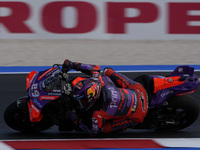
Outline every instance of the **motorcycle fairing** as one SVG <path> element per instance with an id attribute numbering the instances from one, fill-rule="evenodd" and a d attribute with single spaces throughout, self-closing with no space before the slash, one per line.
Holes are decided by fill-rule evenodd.
<path id="1" fill-rule="evenodd" d="M 28 88 L 29 89 L 32 82 L 34 78 L 37 73 L 36 71 L 31 71 L 33 72 L 30 72 L 26 78 L 26 89 L 28 92 Z"/>
<path id="2" fill-rule="evenodd" d="M 194 68 L 186 65 L 184 66 L 179 66 L 168 76 L 173 76 L 178 75 L 189 74 L 187 75 L 192 76 L 194 73 Z"/>
<path id="3" fill-rule="evenodd" d="M 195 89 L 193 90 L 188 92 L 177 94 L 177 96 L 179 96 L 191 94 L 195 92 L 197 90 Z"/>
<path id="4" fill-rule="evenodd" d="M 28 103 L 29 113 L 29 117 L 31 122 L 39 122 L 43 117 L 42 113 L 41 115 L 41 110 L 36 107 L 32 101 L 31 99 Z"/>
<path id="5" fill-rule="evenodd" d="M 167 77 L 155 77 L 153 78 L 154 82 L 154 93 L 159 92 L 157 91 L 161 90 L 177 86 L 183 84 L 185 82 L 183 77 L 183 81 L 182 79 L 182 76 L 187 77 L 192 76 L 194 72 L 194 68 L 187 66 L 179 66 Z"/>
<path id="6" fill-rule="evenodd" d="M 55 71 L 55 69 L 58 70 L 56 69 L 58 68 L 55 67 L 51 68 L 45 71 L 42 71 L 39 76 L 37 80 L 39 81 L 40 80 L 45 77 L 47 77 L 47 76 Z"/>
<path id="7" fill-rule="evenodd" d="M 161 90 L 173 87 L 180 85 L 184 83 L 184 81 L 179 81 L 180 76 L 175 76 L 173 77 L 159 78 L 157 77 L 153 78 L 154 82 L 154 93 L 156 93 L 160 90 Z"/>
<path id="8" fill-rule="evenodd" d="M 157 86 L 154 81 L 155 87 L 153 96 L 152 97 L 151 105 L 150 106 L 151 108 L 158 107 L 162 106 L 164 103 L 169 97 L 176 96 L 184 95 L 193 93 L 200 83 L 200 82 L 199 78 L 195 75 L 193 74 L 194 72 L 194 68 L 187 66 L 178 66 L 168 77 L 156 76 L 151 76 L 151 78 L 154 78 L 159 82 Z"/>
<path id="9" fill-rule="evenodd" d="M 30 79 L 26 81 L 29 81 L 27 85 L 28 89 L 28 94 L 30 98 L 30 100 L 28 104 L 29 110 L 30 121 L 33 122 L 37 122 L 41 120 L 43 116 L 41 113 L 42 108 L 48 103 L 52 101 L 52 100 L 56 100 L 58 98 L 62 95 L 62 90 L 60 89 L 55 89 L 57 88 L 56 86 L 51 89 L 51 88 L 46 89 L 48 88 L 45 87 L 50 85 L 50 84 L 54 85 L 54 81 L 56 82 L 57 80 L 58 79 L 54 76 L 59 73 L 60 70 L 58 69 L 60 68 L 54 67 L 47 70 L 39 72 L 36 75 L 35 73 L 37 72 L 33 72 L 26 78 Z M 56 80 L 51 80 L 55 78 L 55 79 Z"/>

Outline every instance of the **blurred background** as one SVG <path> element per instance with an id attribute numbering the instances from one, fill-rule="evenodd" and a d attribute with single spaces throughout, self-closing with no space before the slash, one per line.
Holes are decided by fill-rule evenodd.
<path id="1" fill-rule="evenodd" d="M 0 0 L 0 66 L 50 66 L 57 63 L 60 64 L 66 59 L 85 63 L 101 65 L 181 65 L 187 64 L 200 65 L 200 0 L 77 0 L 58 0 Z M 0 81 L 2 85 L 0 89 L 1 93 L 1 104 L 0 115 L 3 116 L 3 111 L 9 103 L 17 98 L 27 94 L 25 88 L 25 78 L 28 74 L 1 74 Z M 199 137 L 200 133 L 199 126 L 200 118 L 194 125 L 182 132 L 174 133 L 145 132 L 128 131 L 113 137 L 153 138 L 168 137 L 188 138 L 189 137 Z M 52 138 L 76 138 L 82 136 L 78 134 L 74 136 L 70 134 L 66 137 L 66 134 L 61 134 L 57 133 L 57 128 L 53 129 L 46 133 L 32 135 L 22 134 L 15 132 L 7 127 L 2 117 L 0 117 L 0 122 L 1 130 L 0 139 Z M 199 98 L 199 88 L 194 97 Z M 140 73 L 134 73 L 135 76 Z M 167 74 L 168 72 L 162 73 Z"/>
<path id="2" fill-rule="evenodd" d="M 165 64 L 169 65 L 176 64 L 200 64 L 199 55 L 200 57 L 200 4 L 199 0 L 167 0 L 163 1 L 153 0 L 125 0 L 100 0 L 102 1 L 86 0 L 73 1 L 63 0 L 58 1 L 52 0 L 45 0 L 41 1 L 37 0 L 17 0 L 13 1 L 9 0 L 5 1 L 0 1 L 0 66 L 49 66 L 55 63 L 62 63 L 66 58 L 75 61 L 86 63 L 102 65 L 156 65 Z"/>

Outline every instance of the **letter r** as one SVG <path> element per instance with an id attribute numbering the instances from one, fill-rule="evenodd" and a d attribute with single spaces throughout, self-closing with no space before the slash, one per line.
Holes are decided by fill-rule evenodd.
<path id="1" fill-rule="evenodd" d="M 3 8 L 7 8 L 11 10 L 11 14 L 7 16 L 1 16 L 1 12 L 0 15 L 0 24 L 2 24 L 12 33 L 32 33 L 32 32 L 29 28 L 24 22 L 29 18 L 30 14 L 29 7 L 26 3 L 22 2 L 0 2 L 0 9 Z"/>

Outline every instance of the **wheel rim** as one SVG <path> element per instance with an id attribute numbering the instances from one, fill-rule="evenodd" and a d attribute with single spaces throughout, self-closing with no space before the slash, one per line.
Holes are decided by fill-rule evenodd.
<path id="1" fill-rule="evenodd" d="M 190 124 L 190 121 L 188 117 L 187 113 L 184 109 L 180 108 L 168 107 L 169 108 L 165 108 L 159 111 L 158 120 L 158 128 L 162 130 L 178 130 L 182 128 L 183 128 L 189 124 Z"/>

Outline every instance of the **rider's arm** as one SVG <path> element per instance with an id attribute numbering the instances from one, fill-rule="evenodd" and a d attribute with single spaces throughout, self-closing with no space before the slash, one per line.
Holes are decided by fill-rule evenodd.
<path id="1" fill-rule="evenodd" d="M 95 76 L 95 75 L 100 73 L 101 69 L 101 67 L 97 65 L 85 64 L 77 62 L 73 62 L 67 59 L 66 59 L 63 64 L 62 72 L 63 70 L 63 72 L 67 72 L 71 70 L 72 69 L 76 70 L 77 71 L 81 71 L 83 73 L 88 74 L 86 75 L 91 75 Z"/>
<path id="2" fill-rule="evenodd" d="M 100 114 L 100 112 L 98 111 L 94 111 L 92 118 L 92 124 L 91 133 L 96 135 L 97 134 L 101 131 L 102 123 L 103 125 L 103 120 L 104 120 Z"/>
<path id="3" fill-rule="evenodd" d="M 99 111 L 94 111 L 94 112 L 91 119 L 92 119 L 92 124 L 91 129 L 89 128 L 81 122 L 80 121 L 79 127 L 86 133 L 92 137 L 96 135 L 101 132 L 102 125 L 104 120 L 100 114 L 99 116 Z"/>

